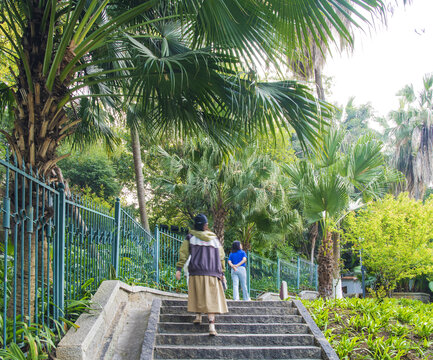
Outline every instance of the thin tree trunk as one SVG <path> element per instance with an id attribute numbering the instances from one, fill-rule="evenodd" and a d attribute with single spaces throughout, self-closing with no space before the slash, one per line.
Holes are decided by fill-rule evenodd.
<path id="1" fill-rule="evenodd" d="M 334 232 L 333 234 L 332 232 L 333 248 L 333 263 L 334 267 L 333 272 L 333 292 L 334 298 L 338 299 L 343 297 L 342 292 L 341 278 L 340 267 L 340 233 L 338 232 Z"/>
<path id="2" fill-rule="evenodd" d="M 319 251 L 318 259 L 319 285 L 319 293 L 321 297 L 325 298 L 329 298 L 332 296 L 333 290 L 332 282 L 333 278 L 333 250 L 332 233 L 327 232 L 324 237 L 321 245 Z"/>
<path id="3" fill-rule="evenodd" d="M 146 202 L 145 195 L 144 182 L 142 168 L 142 164 L 140 144 L 139 135 L 137 131 L 131 127 L 130 133 L 131 135 L 132 152 L 133 152 L 134 165 L 136 180 L 137 193 L 139 208 L 140 216 L 140 220 L 143 226 L 146 230 L 150 231 L 147 213 L 146 208 Z"/>
<path id="4" fill-rule="evenodd" d="M 311 248 L 310 259 L 312 266 L 314 263 L 314 258 L 316 241 L 318 236 L 318 221 L 311 226 L 310 230 Z"/>
<path id="5" fill-rule="evenodd" d="M 213 229 L 218 238 L 222 245 L 224 245 L 224 230 L 227 213 L 226 209 L 224 207 L 221 197 L 219 197 L 218 202 L 218 203 L 213 206 L 212 209 L 214 223 L 213 225 Z"/>
<path id="6" fill-rule="evenodd" d="M 314 263 L 316 241 L 318 236 L 318 222 L 317 222 L 312 225 L 310 229 L 311 246 L 310 263 L 311 261 L 310 272 L 310 283 L 313 284 L 314 278 L 314 268 L 315 270 Z"/>
<path id="7" fill-rule="evenodd" d="M 319 99 L 324 101 L 325 99 L 325 95 L 323 86 L 323 82 L 321 69 L 320 67 L 316 67 L 314 70 L 314 74 L 316 87 L 317 93 Z"/>

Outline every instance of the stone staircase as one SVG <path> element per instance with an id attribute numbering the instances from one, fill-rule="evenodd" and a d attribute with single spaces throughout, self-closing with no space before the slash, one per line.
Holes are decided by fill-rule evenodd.
<path id="1" fill-rule="evenodd" d="M 178 300 L 158 300 L 152 306 L 153 320 L 150 319 L 146 333 L 141 360 L 162 359 L 170 360 L 191 359 L 303 359 L 338 359 L 335 353 L 322 345 L 324 337 L 317 334 L 318 328 L 311 329 L 311 319 L 300 301 L 228 301 L 229 313 L 216 316 L 216 329 L 219 335 L 211 338 L 208 334 L 208 321 L 205 315 L 201 325 L 193 325 L 194 315 L 187 312 L 187 302 Z"/>

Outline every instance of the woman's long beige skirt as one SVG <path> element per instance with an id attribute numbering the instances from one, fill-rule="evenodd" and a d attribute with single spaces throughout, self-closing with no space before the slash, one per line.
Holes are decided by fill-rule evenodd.
<path id="1" fill-rule="evenodd" d="M 189 276 L 188 297 L 188 305 L 187 312 L 204 313 L 214 313 L 219 314 L 228 312 L 226 300 L 221 282 L 217 277 L 209 276 Z"/>

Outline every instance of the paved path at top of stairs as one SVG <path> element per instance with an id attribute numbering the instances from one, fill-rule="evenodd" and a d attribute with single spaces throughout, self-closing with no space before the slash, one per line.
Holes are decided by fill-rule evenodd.
<path id="1" fill-rule="evenodd" d="M 291 301 L 228 301 L 229 313 L 216 316 L 216 329 L 219 335 L 211 338 L 208 334 L 208 319 L 204 317 L 202 325 L 193 325 L 194 314 L 186 312 L 186 301 L 168 300 L 163 300 L 161 305 L 153 352 L 153 358 L 170 360 L 193 359 L 291 359 L 303 360 L 310 359 L 318 360 L 322 358 L 322 349 L 316 345 L 315 339 L 305 321 Z"/>

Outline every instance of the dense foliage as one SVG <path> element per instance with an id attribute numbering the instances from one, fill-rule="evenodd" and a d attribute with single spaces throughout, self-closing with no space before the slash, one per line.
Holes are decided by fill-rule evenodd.
<path id="1" fill-rule="evenodd" d="M 70 184 L 76 187 L 81 191 L 87 187 L 94 193 L 102 197 L 113 198 L 118 197 L 121 189 L 113 162 L 103 153 L 94 151 L 85 155 L 87 156 L 72 156 L 62 161 L 60 165 L 66 179 L 68 179 Z"/>

